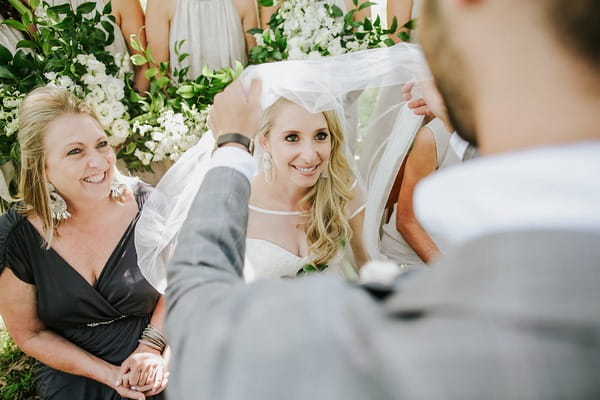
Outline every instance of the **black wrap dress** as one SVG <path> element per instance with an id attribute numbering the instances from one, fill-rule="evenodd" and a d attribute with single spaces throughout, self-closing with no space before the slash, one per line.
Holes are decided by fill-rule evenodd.
<path id="1" fill-rule="evenodd" d="M 22 281 L 35 286 L 37 298 L 37 314 L 46 327 L 92 354 L 115 365 L 120 365 L 136 348 L 143 329 L 147 326 L 160 294 L 143 277 L 137 264 L 137 258 L 134 242 L 134 232 L 139 212 L 129 225 L 104 267 L 95 285 L 91 285 L 57 253 L 52 248 L 45 250 L 41 235 L 26 218 L 12 209 L 0 217 L 0 272 L 7 266 Z M 36 366 L 36 380 L 39 394 L 43 399 L 62 400 L 120 400 L 121 396 L 110 387 L 91 379 L 62 372 L 38 362 Z M 144 184 L 139 184 L 136 191 L 136 199 L 140 209 L 150 189 Z M 93 242 L 80 244 L 94 246 Z"/>

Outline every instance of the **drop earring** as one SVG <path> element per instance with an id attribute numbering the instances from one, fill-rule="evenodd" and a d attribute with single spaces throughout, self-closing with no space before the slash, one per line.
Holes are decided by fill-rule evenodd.
<path id="1" fill-rule="evenodd" d="M 269 183 L 273 181 L 273 168 L 272 157 L 270 153 L 266 151 L 265 150 L 262 156 L 262 167 L 264 175 L 265 180 L 268 184 Z"/>
<path id="2" fill-rule="evenodd" d="M 47 187 L 49 194 L 49 205 L 51 217 L 57 222 L 70 218 L 71 214 L 67 210 L 67 205 L 65 200 L 57 193 L 56 189 L 52 183 L 47 183 Z"/>
<path id="3" fill-rule="evenodd" d="M 327 179 L 329 178 L 329 173 L 328 169 L 329 165 L 329 162 L 327 162 L 323 170 L 320 175 L 320 178 Z"/>
<path id="4" fill-rule="evenodd" d="M 125 194 L 126 193 L 127 185 L 121 182 L 115 177 L 111 183 L 110 190 L 110 195 L 112 199 L 118 201 L 122 201 Z"/>

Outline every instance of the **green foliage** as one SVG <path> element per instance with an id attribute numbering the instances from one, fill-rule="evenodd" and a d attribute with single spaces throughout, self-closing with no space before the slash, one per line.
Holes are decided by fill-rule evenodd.
<path id="1" fill-rule="evenodd" d="M 321 272 L 328 268 L 328 265 L 322 265 L 306 264 L 303 266 L 297 271 L 296 276 L 301 276 L 317 272 Z"/>
<path id="2" fill-rule="evenodd" d="M 320 3 L 315 3 L 299 0 L 286 0 L 271 17 L 267 29 L 253 29 L 247 32 L 254 35 L 258 44 L 250 51 L 249 58 L 251 63 L 256 64 L 284 60 L 289 58 L 296 59 L 303 53 L 307 56 L 317 53 L 323 56 L 334 55 L 355 51 L 392 45 L 395 43 L 388 37 L 398 32 L 398 24 L 395 18 L 390 28 L 385 29 L 379 16 L 374 19 L 366 18 L 361 21 L 354 20 L 356 13 L 375 4 L 374 2 L 353 0 L 355 8 L 344 14 L 342 10 L 334 4 Z M 312 30 L 300 29 L 300 25 L 313 22 L 315 15 L 320 15 L 319 25 Z M 315 12 L 314 7 L 322 7 L 326 10 L 327 18 Z M 304 15 L 305 20 L 299 20 L 297 15 Z M 330 30 L 331 35 L 324 35 L 324 31 Z M 295 44 L 291 47 L 292 39 Z"/>
<path id="3" fill-rule="evenodd" d="M 133 64 L 140 66 L 149 64 L 145 74 L 150 83 L 150 90 L 142 96 L 132 92 L 131 102 L 137 104 L 140 110 L 131 120 L 133 131 L 118 153 L 118 157 L 125 161 L 129 170 L 151 170 L 150 164 L 142 162 L 136 154 L 136 149 L 145 153 L 152 153 L 153 149 L 147 147 L 151 137 L 151 133 L 145 129 L 139 129 L 140 126 L 160 126 L 159 118 L 167 111 L 182 114 L 190 128 L 202 131 L 206 130 L 205 121 L 206 110 L 213 102 L 216 95 L 225 89 L 225 87 L 239 76 L 243 70 L 242 64 L 238 62 L 234 68 L 225 68 L 215 71 L 205 66 L 201 74 L 194 79 L 189 78 L 189 67 L 177 68 L 169 71 L 169 62 L 158 62 L 153 55 L 150 48 L 145 48 L 137 39 L 131 38 L 131 46 L 141 53 L 132 57 Z M 175 42 L 174 51 L 180 64 L 190 55 L 180 52 L 184 41 Z"/>
<path id="4" fill-rule="evenodd" d="M 0 330 L 0 400 L 30 400 L 39 399 L 35 393 L 35 389 L 33 369 L 33 359 L 25 355 L 16 345 L 5 330 Z"/>

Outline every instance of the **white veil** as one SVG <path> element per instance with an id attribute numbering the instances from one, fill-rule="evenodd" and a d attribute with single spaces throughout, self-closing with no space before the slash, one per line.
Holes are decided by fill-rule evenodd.
<path id="1" fill-rule="evenodd" d="M 429 72 L 419 47 L 411 44 L 400 44 L 396 46 L 310 60 L 287 61 L 251 66 L 246 69 L 240 78 L 245 88 L 249 88 L 252 79 L 262 79 L 262 103 L 264 110 L 282 96 L 313 112 L 336 110 L 345 133 L 353 128 L 348 125 L 357 119 L 352 114 L 359 107 L 348 106 L 368 90 L 393 86 L 400 87 L 404 82 L 430 79 Z M 207 131 L 196 146 L 187 151 L 167 172 L 146 201 L 136 227 L 135 242 L 140 268 L 150 283 L 162 293 L 166 287 L 166 266 L 176 242 L 178 233 L 187 215 L 192 202 L 202 182 L 214 143 L 213 134 Z M 367 127 L 376 123 L 379 119 L 392 113 L 396 118 L 393 141 L 388 146 L 382 147 L 383 153 L 395 152 L 403 159 L 423 118 L 416 117 L 402 105 L 391 104 L 386 107 L 376 107 L 375 111 L 361 112 L 362 126 Z M 390 188 L 381 187 L 367 194 L 367 210 L 363 235 L 367 251 L 371 258 L 378 258 L 378 241 L 381 216 L 375 215 L 369 210 L 384 205 Z M 387 165 L 381 170 L 374 166 L 374 174 L 384 181 L 397 172 L 399 165 Z M 351 144 L 348 148 L 348 158 L 351 162 L 356 155 L 350 152 Z M 358 169 L 354 168 L 357 178 L 362 182 Z"/>

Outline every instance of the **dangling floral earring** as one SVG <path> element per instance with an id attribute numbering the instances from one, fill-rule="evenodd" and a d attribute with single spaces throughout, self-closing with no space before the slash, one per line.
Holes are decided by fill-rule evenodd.
<path id="1" fill-rule="evenodd" d="M 273 168 L 272 157 L 270 153 L 266 151 L 264 151 L 262 157 L 262 167 L 264 175 L 265 180 L 268 184 L 269 183 L 273 181 Z"/>
<path id="2" fill-rule="evenodd" d="M 112 199 L 118 201 L 122 201 L 125 194 L 126 193 L 127 185 L 119 181 L 116 175 L 111 183 L 110 190 L 110 195 Z"/>
<path id="3" fill-rule="evenodd" d="M 47 185 L 47 189 L 49 193 L 49 205 L 51 217 L 57 222 L 70 218 L 71 214 L 67 210 L 67 205 L 65 200 L 56 191 L 54 185 L 48 182 Z"/>
<path id="4" fill-rule="evenodd" d="M 320 178 L 327 179 L 329 178 L 329 172 L 328 170 L 329 166 L 329 162 L 326 162 L 326 163 L 322 172 L 320 175 Z"/>

